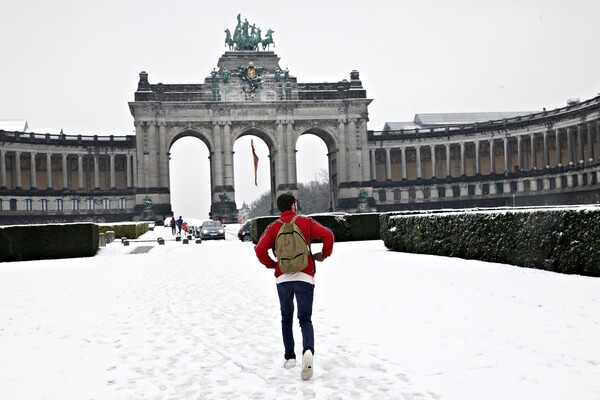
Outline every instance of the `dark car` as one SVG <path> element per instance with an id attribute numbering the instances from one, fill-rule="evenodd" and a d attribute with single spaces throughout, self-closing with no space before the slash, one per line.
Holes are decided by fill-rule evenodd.
<path id="1" fill-rule="evenodd" d="M 200 230 L 200 239 L 225 239 L 225 230 L 223 225 L 218 221 L 206 221 L 201 224 Z"/>
<path id="2" fill-rule="evenodd" d="M 252 241 L 251 232 L 252 223 L 252 219 L 249 219 L 241 226 L 238 232 L 238 237 L 241 241 L 248 242 Z"/>

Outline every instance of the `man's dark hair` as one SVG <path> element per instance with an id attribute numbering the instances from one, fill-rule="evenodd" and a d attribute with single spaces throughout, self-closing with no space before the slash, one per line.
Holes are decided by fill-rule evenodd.
<path id="1" fill-rule="evenodd" d="M 277 206 L 281 213 L 282 212 L 290 210 L 292 206 L 296 201 L 295 197 L 291 194 L 285 193 L 286 194 L 281 194 L 277 199 Z"/>

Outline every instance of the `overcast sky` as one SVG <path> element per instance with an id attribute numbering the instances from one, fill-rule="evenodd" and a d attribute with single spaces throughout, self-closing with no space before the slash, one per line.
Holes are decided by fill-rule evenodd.
<path id="1" fill-rule="evenodd" d="M 263 30 L 272 29 L 281 68 L 286 68 L 301 82 L 334 82 L 349 78 L 350 70 L 358 70 L 368 97 L 374 99 L 369 108 L 369 130 L 381 130 L 385 121 L 411 121 L 416 113 L 449 112 L 528 111 L 563 107 L 570 98 L 589 99 L 600 93 L 600 54 L 598 50 L 600 2 L 596 0 L 458 1 L 386 1 L 352 2 L 345 0 L 307 0 L 300 2 L 171 0 L 167 1 L 129 0 L 74 0 L 46 1 L 18 0 L 0 4 L 0 120 L 25 119 L 34 131 L 61 127 L 66 134 L 131 135 L 135 131 L 127 102 L 132 101 L 141 70 L 148 71 L 150 83 L 201 83 L 225 51 L 223 30 L 235 28 L 237 14 Z M 208 149 L 198 140 L 189 139 L 174 143 L 171 165 L 174 212 L 202 218 L 208 213 Z M 259 157 L 259 186 L 254 188 L 248 136 L 235 142 L 236 200 L 239 206 L 268 190 L 267 149 L 261 139 L 254 139 Z M 298 145 L 299 182 L 311 180 L 326 164 L 326 145 L 306 134 Z"/>

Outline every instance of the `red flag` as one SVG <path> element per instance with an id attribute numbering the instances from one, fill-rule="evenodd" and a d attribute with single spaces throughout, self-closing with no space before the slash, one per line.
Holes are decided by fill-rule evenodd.
<path id="1" fill-rule="evenodd" d="M 255 186 L 257 186 L 257 173 L 258 161 L 259 159 L 257 155 L 256 154 L 253 142 L 253 139 L 251 139 L 251 145 L 252 149 L 254 166 L 254 170 Z"/>

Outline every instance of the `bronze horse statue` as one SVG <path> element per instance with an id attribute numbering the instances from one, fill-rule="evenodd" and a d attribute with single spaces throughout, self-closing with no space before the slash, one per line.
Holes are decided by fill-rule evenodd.
<path id="1" fill-rule="evenodd" d="M 230 51 L 233 50 L 234 44 L 235 44 L 233 38 L 232 40 L 231 34 L 229 29 L 226 29 L 224 32 L 226 33 L 225 44 L 227 46 L 228 46 Z"/>
<path id="2" fill-rule="evenodd" d="M 266 34 L 265 36 L 265 40 L 264 38 L 261 43 L 264 51 L 264 50 L 269 48 L 270 44 L 274 44 L 273 45 L 275 48 L 275 44 L 273 40 L 272 35 L 274 32 L 273 30 L 269 29 Z"/>

